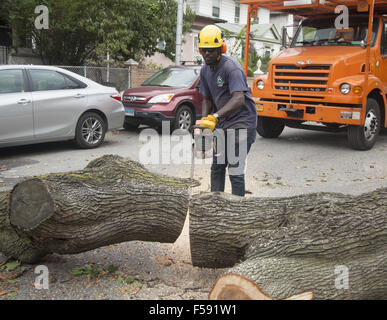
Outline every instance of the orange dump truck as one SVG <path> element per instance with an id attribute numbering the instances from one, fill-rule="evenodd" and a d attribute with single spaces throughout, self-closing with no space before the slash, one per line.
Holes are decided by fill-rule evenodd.
<path id="1" fill-rule="evenodd" d="M 284 40 L 287 31 L 283 32 L 283 50 L 271 59 L 268 73 L 256 78 L 253 84 L 252 93 L 257 105 L 258 117 L 258 133 L 264 138 L 275 138 L 281 134 L 285 126 L 307 129 L 329 131 L 347 130 L 349 146 L 358 150 L 368 150 L 373 147 L 381 129 L 387 126 L 387 15 L 387 0 L 290 0 L 286 1 L 270 0 L 245 0 L 239 2 L 249 5 L 245 48 L 249 48 L 250 24 L 260 8 L 293 14 L 303 18 L 289 46 Z M 245 70 L 247 70 L 247 59 L 245 59 Z"/>

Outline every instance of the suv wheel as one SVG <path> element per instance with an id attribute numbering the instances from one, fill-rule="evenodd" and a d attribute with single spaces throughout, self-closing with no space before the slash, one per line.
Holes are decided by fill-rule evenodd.
<path id="1" fill-rule="evenodd" d="M 178 129 L 189 130 L 190 128 L 193 124 L 194 119 L 193 118 L 193 113 L 191 109 L 191 108 L 186 105 L 180 106 L 176 114 L 174 125 L 172 129 Z"/>
<path id="2" fill-rule="evenodd" d="M 88 112 L 83 115 L 79 119 L 76 127 L 75 140 L 76 144 L 81 148 L 86 149 L 95 148 L 99 146 L 103 143 L 106 131 L 106 126 L 105 122 L 102 117 L 97 114 L 93 112 Z"/>
<path id="3" fill-rule="evenodd" d="M 123 125 L 124 129 L 129 131 L 137 129 L 139 126 L 140 125 L 139 122 L 133 119 L 128 119 L 126 117 Z"/>

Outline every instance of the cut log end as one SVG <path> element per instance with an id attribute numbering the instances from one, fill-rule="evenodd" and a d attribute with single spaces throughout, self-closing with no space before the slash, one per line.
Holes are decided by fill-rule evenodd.
<path id="1" fill-rule="evenodd" d="M 45 184 L 40 179 L 31 179 L 15 186 L 10 195 L 10 221 L 12 225 L 24 231 L 32 230 L 33 229 L 49 218 L 54 214 L 54 204 Z"/>
<path id="2" fill-rule="evenodd" d="M 219 277 L 209 295 L 209 300 L 275 300 L 274 298 L 264 293 L 258 285 L 252 281 L 238 274 L 228 273 L 230 274 L 225 274 Z M 311 291 L 308 291 L 295 295 L 285 298 L 285 300 L 312 300 L 315 294 Z"/>

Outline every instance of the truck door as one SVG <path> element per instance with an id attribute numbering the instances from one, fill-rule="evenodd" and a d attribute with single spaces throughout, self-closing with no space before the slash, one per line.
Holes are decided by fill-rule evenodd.
<path id="1" fill-rule="evenodd" d="M 383 21 L 382 31 L 381 44 L 381 54 L 377 62 L 378 65 L 376 70 L 377 74 L 377 75 L 381 80 L 383 82 L 383 86 L 385 94 L 387 94 L 387 20 Z"/>

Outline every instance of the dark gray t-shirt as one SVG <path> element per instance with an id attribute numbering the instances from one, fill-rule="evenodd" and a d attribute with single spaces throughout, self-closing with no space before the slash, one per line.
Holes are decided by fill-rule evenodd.
<path id="1" fill-rule="evenodd" d="M 222 55 L 220 61 L 213 71 L 207 64 L 202 67 L 200 75 L 200 93 L 205 96 L 211 99 L 217 111 L 221 109 L 231 98 L 233 92 L 241 91 L 244 92 L 245 98 L 245 105 L 240 109 L 236 111 L 224 119 L 220 119 L 216 127 L 225 129 L 230 128 L 256 128 L 257 122 L 257 114 L 255 102 L 252 98 L 245 74 L 240 64 L 232 58 L 227 56 Z"/>

